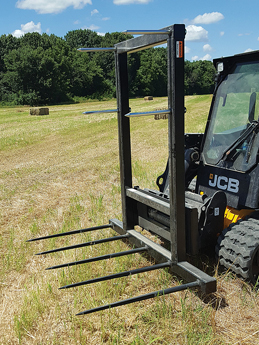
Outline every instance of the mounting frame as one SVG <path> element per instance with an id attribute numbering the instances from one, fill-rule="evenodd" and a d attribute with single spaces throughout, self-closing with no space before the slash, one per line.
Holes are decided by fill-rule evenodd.
<path id="1" fill-rule="evenodd" d="M 81 312 L 77 315 L 87 314 L 95 311 L 107 309 L 121 305 L 131 303 L 160 295 L 195 287 L 200 288 L 203 293 L 208 294 L 216 291 L 216 279 L 208 275 L 186 261 L 186 246 L 188 242 L 185 223 L 185 214 L 192 215 L 195 209 L 185 204 L 184 135 L 184 48 L 185 26 L 181 24 L 175 24 L 159 30 L 131 31 L 125 32 L 131 34 L 142 35 L 119 43 L 109 48 L 80 48 L 81 52 L 108 51 L 114 51 L 115 57 L 117 104 L 117 109 L 89 112 L 84 114 L 97 113 L 105 113 L 118 112 L 118 122 L 121 194 L 122 204 L 122 222 L 116 219 L 110 219 L 108 224 L 101 226 L 67 232 L 29 240 L 33 241 L 108 228 L 114 229 L 119 235 L 110 238 L 47 251 L 38 254 L 47 254 L 53 252 L 72 249 L 126 238 L 135 249 L 124 252 L 108 254 L 103 256 L 60 265 L 48 268 L 51 269 L 87 263 L 111 258 L 138 252 L 145 252 L 156 260 L 156 265 L 124 272 L 64 286 L 62 288 L 68 288 L 139 273 L 165 267 L 169 267 L 172 272 L 182 277 L 189 283 L 144 295 Z M 132 166 L 130 128 L 130 118 L 134 116 L 143 116 L 152 115 L 156 113 L 168 114 L 168 154 L 169 198 L 165 198 L 148 190 L 143 190 L 137 187 L 133 187 L 132 178 Z M 131 113 L 129 105 L 129 97 L 127 59 L 128 54 L 159 45 L 167 42 L 168 86 L 168 109 L 154 112 Z M 160 245 L 155 243 L 135 230 L 135 226 L 139 226 L 158 234 L 170 242 L 170 251 Z M 161 225 L 152 218 L 152 214 L 157 214 L 166 220 L 167 225 Z"/>

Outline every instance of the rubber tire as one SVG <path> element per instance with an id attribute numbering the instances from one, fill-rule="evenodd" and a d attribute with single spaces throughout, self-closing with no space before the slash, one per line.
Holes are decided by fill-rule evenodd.
<path id="1" fill-rule="evenodd" d="M 216 247 L 216 252 L 220 264 L 246 279 L 249 279 L 253 284 L 257 283 L 259 272 L 259 213 L 254 213 L 250 216 L 249 216 L 244 219 L 232 224 L 222 232 L 218 239 Z"/>

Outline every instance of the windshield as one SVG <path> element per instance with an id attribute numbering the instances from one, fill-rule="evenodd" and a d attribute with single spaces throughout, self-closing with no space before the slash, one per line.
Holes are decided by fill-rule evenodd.
<path id="1" fill-rule="evenodd" d="M 230 169 L 245 171 L 255 164 L 258 147 L 258 139 L 257 130 L 249 134 L 248 136 L 244 135 L 244 139 L 235 148 L 226 159 L 226 154 L 233 143 L 238 140 L 254 120 L 258 120 L 259 112 L 259 62 L 254 63 L 237 64 L 233 72 L 227 76 L 219 86 L 217 92 L 211 116 L 211 120 L 209 126 L 204 146 L 203 153 L 206 163 L 215 165 L 224 166 Z M 246 150 L 250 150 L 248 155 Z"/>

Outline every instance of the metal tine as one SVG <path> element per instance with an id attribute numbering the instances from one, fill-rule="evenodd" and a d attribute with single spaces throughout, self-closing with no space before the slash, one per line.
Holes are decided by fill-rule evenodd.
<path id="1" fill-rule="evenodd" d="M 126 117 L 132 117 L 147 116 L 161 114 L 170 114 L 171 112 L 171 110 L 169 109 L 167 110 L 160 110 L 147 112 L 131 113 L 130 112 L 124 115 Z"/>
<path id="2" fill-rule="evenodd" d="M 113 109 L 109 110 L 105 110 L 89 111 L 83 112 L 83 114 L 89 114 L 87 115 L 91 114 L 106 113 L 113 113 L 118 112 L 118 109 Z"/>
<path id="3" fill-rule="evenodd" d="M 146 251 L 148 250 L 148 246 L 144 246 L 144 247 L 137 248 L 126 251 L 124 251 L 116 253 L 108 254 L 96 257 L 86 259 L 78 261 L 67 263 L 59 265 L 46 268 L 46 270 L 48 270 L 66 267 L 88 263 L 93 262 L 104 260 L 127 255 L 141 252 Z"/>
<path id="4" fill-rule="evenodd" d="M 96 278 L 81 282 L 67 285 L 59 288 L 60 289 L 64 289 L 81 286 L 104 281 L 128 276 L 137 274 L 154 270 L 171 266 L 171 260 L 167 262 L 163 263 L 141 268 L 128 271 L 126 271 L 110 275 Z"/>
<path id="5" fill-rule="evenodd" d="M 75 315 L 83 315 L 93 313 L 99 311 L 121 306 L 153 298 L 157 297 L 188 289 L 201 286 L 201 282 L 198 280 L 195 281 L 190 283 L 184 284 L 175 287 L 164 289 L 166 290 L 161 290 L 157 291 L 131 298 L 116 302 L 91 309 L 83 311 Z"/>
<path id="6" fill-rule="evenodd" d="M 33 238 L 26 241 L 27 242 L 37 241 L 40 240 L 53 238 L 65 236 L 72 235 L 80 233 L 90 232 L 91 231 L 104 229 L 108 228 L 112 228 L 112 225 L 110 224 L 105 224 L 107 225 L 98 226 L 84 229 L 78 230 L 74 230 L 67 232 L 50 235 L 36 238 Z"/>
<path id="7" fill-rule="evenodd" d="M 111 52 L 116 50 L 116 48 L 114 47 L 105 47 L 103 48 L 97 47 L 95 48 L 81 48 L 77 49 L 78 51 L 83 52 Z"/>
<path id="8" fill-rule="evenodd" d="M 131 235 L 128 234 L 123 235 L 117 236 L 116 236 L 108 238 L 92 241 L 74 245 L 55 249 L 35 254 L 36 255 L 40 255 L 52 253 L 62 251 L 79 248 L 98 244 L 105 243 L 122 239 L 127 238 Z"/>

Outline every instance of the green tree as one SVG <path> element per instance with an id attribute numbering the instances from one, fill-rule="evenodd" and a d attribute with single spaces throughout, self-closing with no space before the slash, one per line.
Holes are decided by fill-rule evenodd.
<path id="1" fill-rule="evenodd" d="M 73 96 L 90 97 L 94 97 L 101 98 L 101 96 L 108 92 L 105 78 L 104 77 L 102 69 L 96 62 L 96 61 L 88 55 L 90 54 L 73 51 L 72 61 L 71 78 L 71 92 Z"/>
<path id="2" fill-rule="evenodd" d="M 7 71 L 6 70 L 4 62 L 5 55 L 14 49 L 16 49 L 18 48 L 20 43 L 18 39 L 11 35 L 4 35 L 0 36 L 0 73 L 3 72 Z"/>
<path id="3" fill-rule="evenodd" d="M 215 82 L 214 83 L 215 72 L 216 72 L 212 62 L 210 61 L 204 61 L 200 60 L 195 62 L 185 61 L 185 94 L 189 95 L 194 94 L 207 94 L 212 93 L 214 88 Z"/>
<path id="4" fill-rule="evenodd" d="M 16 38 L 11 35 L 0 35 L 0 101 L 14 102 L 18 104 L 49 104 L 65 102 L 76 96 L 96 98 L 115 97 L 116 91 L 114 52 L 81 53 L 76 50 L 80 47 L 112 47 L 121 41 L 133 38 L 120 32 L 106 33 L 103 37 L 93 31 L 80 29 L 68 32 L 64 39 L 53 35 L 34 33 L 29 33 L 20 38 Z M 167 94 L 167 49 L 159 47 L 141 51 L 128 56 L 129 88 L 131 97 L 148 95 L 163 96 Z M 214 78 L 215 70 L 211 61 L 185 61 L 185 94 L 197 94 L 212 93 L 214 86 Z"/>
<path id="5" fill-rule="evenodd" d="M 31 104 L 31 105 L 63 102 L 68 99 L 70 84 L 70 64 L 68 56 L 69 49 L 63 39 L 57 38 L 51 48 L 44 50 L 40 43 L 39 36 L 35 35 L 27 34 L 29 37 L 23 40 L 23 44 L 17 49 L 12 50 L 5 56 L 4 60 L 7 71 L 3 76 L 1 81 L 1 85 L 6 91 L 6 95 L 2 99 L 12 100 L 22 104 Z M 28 39 L 33 38 L 33 47 L 32 49 Z M 34 38 L 38 39 L 35 42 Z"/>
<path id="6" fill-rule="evenodd" d="M 139 52 L 140 53 L 139 67 L 137 70 L 136 77 L 134 81 L 132 81 L 132 86 L 135 92 L 135 96 L 143 96 L 147 95 L 160 96 L 165 96 L 167 93 L 167 54 L 165 48 L 153 48 Z"/>
<path id="7" fill-rule="evenodd" d="M 71 49 L 75 48 L 76 49 L 84 47 L 98 47 L 100 46 L 102 41 L 102 37 L 100 36 L 95 32 L 88 29 L 81 29 L 77 30 L 69 31 L 64 37 L 66 42 L 67 42 Z"/>

